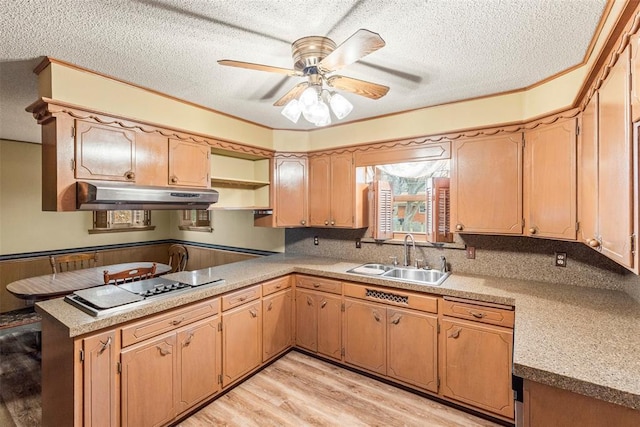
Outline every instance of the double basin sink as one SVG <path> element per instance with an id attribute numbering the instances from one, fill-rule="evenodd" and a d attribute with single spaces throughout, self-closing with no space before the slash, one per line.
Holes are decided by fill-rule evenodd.
<path id="1" fill-rule="evenodd" d="M 381 264 L 370 263 L 359 266 L 349 270 L 346 272 L 363 276 L 378 277 L 390 280 L 395 280 L 433 286 L 439 286 L 451 273 L 437 270 L 427 269 L 420 269 L 409 267 L 403 267 Z"/>

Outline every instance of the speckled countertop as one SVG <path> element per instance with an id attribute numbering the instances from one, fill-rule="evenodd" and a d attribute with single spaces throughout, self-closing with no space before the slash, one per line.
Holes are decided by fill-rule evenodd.
<path id="1" fill-rule="evenodd" d="M 68 329 L 70 338 L 139 318 L 171 308 L 210 297 L 293 272 L 304 273 L 339 279 L 504 304 L 516 306 L 514 342 L 514 373 L 518 376 L 640 410 L 640 304 L 622 292 L 537 282 L 453 274 L 439 286 L 434 287 L 354 275 L 345 272 L 362 263 L 289 254 L 280 254 L 271 256 L 189 272 L 174 273 L 165 277 L 188 282 L 205 282 L 213 278 L 225 278 L 225 284 L 197 288 L 187 293 L 153 301 L 106 317 L 92 317 L 66 303 L 61 298 L 37 303 L 38 310 L 43 314 L 54 317 Z"/>

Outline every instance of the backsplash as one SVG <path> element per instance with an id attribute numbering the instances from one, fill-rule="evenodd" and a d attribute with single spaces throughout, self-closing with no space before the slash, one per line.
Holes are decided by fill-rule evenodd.
<path id="1" fill-rule="evenodd" d="M 417 258 L 424 259 L 431 268 L 438 268 L 441 255 L 445 256 L 452 272 L 555 283 L 607 289 L 624 290 L 640 302 L 640 278 L 584 245 L 576 242 L 568 242 L 512 236 L 461 235 L 465 244 L 476 248 L 475 259 L 467 259 L 465 249 L 439 248 L 431 246 L 416 246 Z M 351 230 L 327 229 L 287 229 L 285 233 L 285 252 L 290 253 L 297 253 L 357 261 L 391 264 L 390 256 L 396 256 L 401 264 L 403 260 L 403 246 L 399 244 L 380 244 L 372 242 L 363 242 L 360 249 L 356 248 L 356 239 L 365 237 L 365 229 Z M 554 265 L 554 252 L 567 252 L 567 267 L 558 267 Z M 318 237 L 319 245 L 314 245 L 314 236 Z M 416 256 L 411 249 L 411 260 L 415 260 Z"/>

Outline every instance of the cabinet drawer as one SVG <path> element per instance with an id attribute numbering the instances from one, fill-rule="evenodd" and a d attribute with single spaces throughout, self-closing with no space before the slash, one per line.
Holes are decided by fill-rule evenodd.
<path id="1" fill-rule="evenodd" d="M 437 297 L 429 295 L 403 291 L 402 290 L 350 283 L 344 283 L 344 292 L 346 296 L 382 303 L 395 306 L 409 308 L 426 312 L 437 313 Z"/>
<path id="2" fill-rule="evenodd" d="M 124 347 L 142 341 L 160 334 L 166 332 L 173 330 L 179 327 L 207 317 L 213 316 L 219 312 L 219 298 L 199 303 L 166 313 L 143 320 L 122 328 L 122 346 Z"/>
<path id="3" fill-rule="evenodd" d="M 261 289 L 260 285 L 256 285 L 251 287 L 240 290 L 224 296 L 222 298 L 222 310 L 225 311 L 261 297 Z"/>
<path id="4" fill-rule="evenodd" d="M 296 286 L 302 288 L 317 290 L 330 293 L 341 294 L 342 292 L 342 284 L 340 281 L 312 276 L 297 275 Z"/>
<path id="5" fill-rule="evenodd" d="M 512 307 L 489 303 L 480 303 L 473 301 L 466 301 L 461 299 L 449 298 L 443 298 L 442 311 L 444 315 L 490 324 L 513 328 L 514 322 L 514 312 Z"/>
<path id="6" fill-rule="evenodd" d="M 262 295 L 266 296 L 281 290 L 286 289 L 291 287 L 291 276 L 284 276 L 278 278 L 267 281 L 262 283 Z"/>

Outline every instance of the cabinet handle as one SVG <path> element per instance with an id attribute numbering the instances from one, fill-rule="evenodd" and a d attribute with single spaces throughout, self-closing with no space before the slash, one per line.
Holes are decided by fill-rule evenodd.
<path id="1" fill-rule="evenodd" d="M 529 233 L 532 234 L 536 234 L 537 231 L 536 228 L 532 227 L 530 228 L 529 229 Z"/>
<path id="2" fill-rule="evenodd" d="M 277 284 L 275 287 L 276 289 L 280 289 L 282 285 L 281 284 Z"/>
<path id="3" fill-rule="evenodd" d="M 170 181 L 173 185 L 174 184 L 178 183 L 178 177 L 174 175 L 175 176 L 171 176 Z"/>
<path id="4" fill-rule="evenodd" d="M 381 320 L 380 316 L 378 312 L 373 312 L 373 316 L 376 321 L 379 322 Z"/>
<path id="5" fill-rule="evenodd" d="M 601 244 L 597 239 L 593 238 L 588 240 L 588 245 L 593 248 L 598 248 L 600 245 Z"/>
<path id="6" fill-rule="evenodd" d="M 184 319 L 184 317 L 182 317 L 178 320 L 174 320 L 170 322 L 171 325 L 176 326 L 180 324 Z"/>
<path id="7" fill-rule="evenodd" d="M 134 180 L 135 178 L 135 173 L 132 171 L 127 171 L 124 175 L 127 180 Z"/>
<path id="8" fill-rule="evenodd" d="M 270 300 L 267 310 L 270 311 L 272 310 L 273 302 L 271 301 Z"/>
<path id="9" fill-rule="evenodd" d="M 306 225 L 306 220 L 302 220 L 300 221 L 301 225 Z"/>
<path id="10" fill-rule="evenodd" d="M 110 335 L 105 342 L 100 341 L 101 345 L 101 347 L 98 353 L 101 354 L 106 350 L 106 348 L 110 346 L 112 339 Z"/>
<path id="11" fill-rule="evenodd" d="M 257 310 L 253 309 L 252 308 L 249 312 L 252 317 L 253 318 L 257 317 Z"/>
<path id="12" fill-rule="evenodd" d="M 329 224 L 328 220 L 325 220 L 324 223 L 324 225 L 328 225 Z"/>
<path id="13" fill-rule="evenodd" d="M 172 353 L 171 352 L 169 349 L 158 346 L 157 345 L 157 349 L 159 350 L 161 356 L 165 356 Z"/>
<path id="14" fill-rule="evenodd" d="M 481 319 L 485 317 L 485 314 L 483 313 L 470 310 L 467 310 L 469 314 L 476 318 Z"/>
<path id="15" fill-rule="evenodd" d="M 243 295 L 239 297 L 240 302 L 241 301 L 245 301 L 248 297 L 247 295 Z"/>
<path id="16" fill-rule="evenodd" d="M 391 323 L 395 325 L 397 325 L 400 321 L 400 320 L 402 317 L 400 314 L 397 318 L 392 320 Z"/>
<path id="17" fill-rule="evenodd" d="M 458 328 L 457 329 L 451 332 L 448 336 L 450 338 L 457 339 L 459 337 L 461 330 L 462 329 Z"/>
<path id="18" fill-rule="evenodd" d="M 324 308 L 326 306 L 327 302 L 326 300 L 323 300 L 321 304 L 321 308 Z"/>
<path id="19" fill-rule="evenodd" d="M 184 344 L 184 347 L 188 347 L 191 342 L 194 336 L 194 334 L 195 333 L 191 332 L 188 337 Z"/>
<path id="20" fill-rule="evenodd" d="M 332 227 L 334 224 L 335 226 L 335 222 L 333 219 L 331 222 Z"/>
<path id="21" fill-rule="evenodd" d="M 319 288 L 321 285 L 318 283 L 313 283 L 313 287 L 315 288 Z"/>
<path id="22" fill-rule="evenodd" d="M 456 226 L 456 230 L 458 231 L 462 231 L 464 228 L 463 224 L 457 224 Z"/>
<path id="23" fill-rule="evenodd" d="M 311 298 L 307 296 L 307 302 L 308 306 L 312 306 L 313 304 L 313 302 Z"/>

